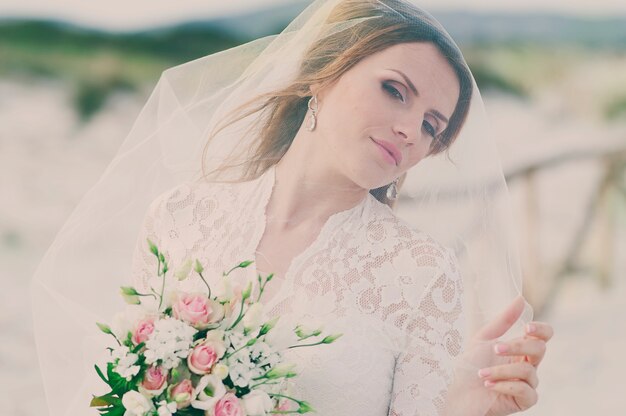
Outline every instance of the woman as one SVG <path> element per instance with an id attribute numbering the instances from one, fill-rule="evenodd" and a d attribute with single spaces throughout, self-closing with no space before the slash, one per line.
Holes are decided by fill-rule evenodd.
<path id="1" fill-rule="evenodd" d="M 255 259 L 252 268 L 238 270 L 232 280 L 242 283 L 262 272 L 277 275 L 264 294 L 267 312 L 289 324 L 310 318 L 345 334 L 336 344 L 313 351 L 291 350 L 301 372 L 295 388 L 323 415 L 487 414 L 502 415 L 526 409 L 536 402 L 537 370 L 552 330 L 544 323 L 533 323 L 535 332 L 499 344 L 495 341 L 518 330 L 525 303 L 515 296 L 519 287 L 501 204 L 505 189 L 492 143 L 485 139 L 480 99 L 461 52 L 440 25 L 426 13 L 400 0 L 321 0 L 312 4 L 280 34 L 167 71 L 99 187 L 75 218 L 89 218 L 100 227 L 82 229 L 90 246 L 77 243 L 77 227 L 68 227 L 66 240 L 87 254 L 108 247 L 92 245 L 103 226 L 121 247 L 128 247 L 128 227 L 151 200 L 136 246 L 131 274 L 138 289 L 148 292 L 154 284 L 156 266 L 145 246 L 146 237 L 156 242 L 175 266 L 197 257 L 214 277 L 243 259 Z M 409 222 L 392 212 L 397 193 L 404 184 L 414 191 L 417 209 Z M 111 294 L 81 284 L 63 291 L 73 291 L 80 300 L 62 307 L 84 312 L 92 307 L 107 311 L 106 300 L 84 301 L 84 288 Z M 201 290 L 194 279 L 175 283 L 183 290 Z M 201 178 L 192 176 L 194 163 L 201 161 L 205 172 Z M 120 202 L 113 215 L 103 201 Z M 47 287 L 34 295 L 53 297 Z M 126 254 L 111 250 L 117 263 Z M 123 179 L 133 178 L 124 190 L 119 188 Z M 458 201 L 446 204 L 448 190 Z M 455 165 L 439 155 L 448 152 Z M 90 259 L 97 264 L 103 253 Z M 103 283 L 94 275 L 89 282 Z"/>

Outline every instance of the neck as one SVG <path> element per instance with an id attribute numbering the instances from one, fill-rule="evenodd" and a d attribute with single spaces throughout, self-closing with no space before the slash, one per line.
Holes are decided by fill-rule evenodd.
<path id="1" fill-rule="evenodd" d="M 359 186 L 343 174 L 335 167 L 318 134 L 306 131 L 301 128 L 288 150 L 275 167 L 275 184 L 266 209 L 266 214 L 269 222 L 273 222 L 275 227 L 283 230 L 321 225 L 333 214 L 342 211 L 355 207 L 367 197 L 368 190 Z"/>

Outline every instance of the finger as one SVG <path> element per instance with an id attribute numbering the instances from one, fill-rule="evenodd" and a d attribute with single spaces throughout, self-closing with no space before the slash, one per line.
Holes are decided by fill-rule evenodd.
<path id="1" fill-rule="evenodd" d="M 489 389 L 511 397 L 515 399 L 515 401 L 522 411 L 534 406 L 538 400 L 538 395 L 535 389 L 534 389 L 524 381 L 506 381 L 492 382 L 486 381 L 485 386 Z"/>
<path id="2" fill-rule="evenodd" d="M 526 326 L 525 330 L 527 335 L 541 339 L 547 342 L 553 337 L 554 333 L 552 326 L 546 323 L 542 322 L 534 321 L 536 322 L 529 322 Z"/>
<path id="3" fill-rule="evenodd" d="M 525 304 L 524 298 L 520 295 L 510 303 L 508 307 L 501 312 L 495 319 L 483 327 L 477 334 L 477 338 L 480 340 L 490 340 L 498 338 L 506 332 L 519 318 L 524 310 Z"/>
<path id="4" fill-rule="evenodd" d="M 494 382 L 512 380 L 520 380 L 525 382 L 530 386 L 535 389 L 538 387 L 539 381 L 535 367 L 529 363 L 525 362 L 517 362 L 519 363 L 514 363 L 495 366 L 479 370 L 478 374 L 481 379 Z"/>
<path id="5" fill-rule="evenodd" d="M 499 343 L 494 346 L 494 350 L 497 355 L 504 356 L 526 356 L 529 363 L 535 366 L 539 364 L 545 355 L 546 349 L 546 342 L 540 339 L 530 338 L 517 338 L 510 341 Z"/>

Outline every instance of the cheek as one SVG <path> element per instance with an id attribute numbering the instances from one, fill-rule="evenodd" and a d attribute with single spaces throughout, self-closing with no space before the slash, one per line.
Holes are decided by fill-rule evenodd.
<path id="1" fill-rule="evenodd" d="M 406 171 L 417 164 L 427 156 L 431 145 L 424 145 L 417 145 L 413 146 L 413 147 L 409 153 L 408 157 L 406 159 L 406 164 L 403 159 L 404 168 Z"/>

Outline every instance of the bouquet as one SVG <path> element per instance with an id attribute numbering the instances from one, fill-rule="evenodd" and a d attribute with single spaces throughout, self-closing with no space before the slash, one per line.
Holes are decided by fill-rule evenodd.
<path id="1" fill-rule="evenodd" d="M 243 261 L 222 275 L 221 294 L 213 295 L 200 261 L 188 259 L 176 272 L 174 277 L 179 280 L 189 279 L 192 269 L 207 287 L 207 292 L 189 293 L 173 290 L 166 291 L 167 260 L 157 246 L 148 239 L 148 247 L 158 260 L 157 276 L 161 279 L 160 292 L 151 287 L 151 293 L 139 293 L 134 287 L 121 287 L 121 294 L 129 305 L 127 310 L 117 315 L 112 326 L 96 323 L 101 331 L 115 338 L 116 346 L 108 348 L 112 357 L 107 363 L 105 371 L 94 365 L 99 377 L 112 389 L 109 393 L 93 397 L 90 407 L 96 407 L 104 416 L 168 416 L 172 415 L 257 416 L 272 414 L 306 413 L 314 410 L 309 403 L 291 396 L 292 380 L 297 374 L 294 365 L 286 362 L 283 357 L 285 349 L 333 343 L 341 334 L 323 336 L 321 328 L 311 329 L 298 325 L 290 331 L 295 344 L 279 348 L 272 341 L 270 332 L 274 332 L 278 319 L 264 320 L 261 299 L 266 285 L 271 281 L 273 274 L 263 277 L 258 275 L 255 289 L 251 280 L 239 291 L 234 291 L 228 275 L 235 269 L 248 267 L 252 261 Z M 140 299 L 144 297 L 152 298 L 152 307 Z"/>

